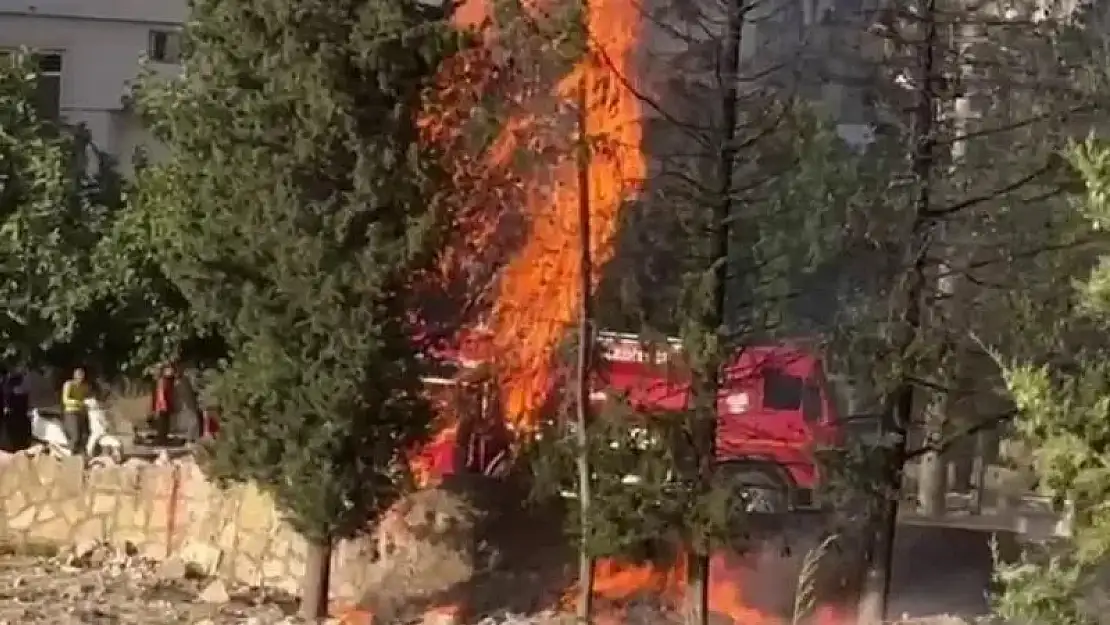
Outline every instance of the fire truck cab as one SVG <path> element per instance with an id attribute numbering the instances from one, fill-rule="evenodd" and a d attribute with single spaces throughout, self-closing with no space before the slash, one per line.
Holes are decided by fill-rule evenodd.
<path id="1" fill-rule="evenodd" d="M 821 360 L 814 351 L 798 344 L 781 343 L 744 347 L 726 363 L 718 403 L 716 450 L 718 468 L 753 512 L 778 512 L 811 506 L 818 476 L 813 454 L 815 445 L 839 440 L 837 408 Z M 594 392 L 598 401 L 617 393 L 634 406 L 649 410 L 682 410 L 690 403 L 690 384 L 670 362 L 682 354 L 678 340 L 669 340 L 665 345 L 647 349 L 636 335 L 603 333 L 598 337 L 603 361 L 601 376 L 604 389 Z"/>

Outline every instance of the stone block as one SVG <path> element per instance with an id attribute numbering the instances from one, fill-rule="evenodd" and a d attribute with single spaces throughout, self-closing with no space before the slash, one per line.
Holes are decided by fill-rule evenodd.
<path id="1" fill-rule="evenodd" d="M 205 500 L 209 498 L 214 487 L 209 483 L 198 465 L 194 462 L 186 462 L 179 466 L 179 473 L 181 481 L 181 490 L 183 497 L 189 500 Z"/>
<path id="2" fill-rule="evenodd" d="M 213 514 L 211 498 L 207 496 L 203 496 L 189 495 L 182 492 L 180 503 L 184 513 L 183 517 L 187 519 L 189 525 L 194 526 L 198 532 L 203 531 L 205 524 Z"/>
<path id="3" fill-rule="evenodd" d="M 269 558 L 262 562 L 261 571 L 262 578 L 267 585 L 271 584 L 276 581 L 281 580 L 289 576 L 286 565 L 281 559 L 273 558 Z"/>
<path id="4" fill-rule="evenodd" d="M 158 531 L 165 532 L 169 526 L 170 502 L 167 496 L 144 501 L 146 508 L 146 513 L 145 527 L 150 531 Z"/>
<path id="5" fill-rule="evenodd" d="M 361 586 L 356 582 L 346 580 L 338 579 L 333 581 L 330 592 L 331 599 L 353 601 L 358 600 L 358 588 Z"/>
<path id="6" fill-rule="evenodd" d="M 49 493 L 54 484 L 61 469 L 61 461 L 53 456 L 43 455 L 33 457 L 32 462 L 31 470 L 35 476 L 40 492 Z"/>
<path id="7" fill-rule="evenodd" d="M 65 518 L 58 514 L 53 514 L 42 520 L 36 520 L 32 526 L 26 531 L 29 539 L 51 544 L 67 544 L 72 542 L 72 531 L 73 527 Z"/>
<path id="8" fill-rule="evenodd" d="M 185 502 L 190 508 L 189 532 L 191 536 L 199 540 L 214 543 L 218 542 L 220 532 L 226 524 L 222 516 L 222 500 L 217 498 L 209 498 L 201 510 L 193 511 L 191 502 Z"/>
<path id="9" fill-rule="evenodd" d="M 219 580 L 215 580 L 205 587 L 197 597 L 199 602 L 213 604 L 223 604 L 230 601 L 230 595 L 224 583 Z"/>
<path id="10" fill-rule="evenodd" d="M 167 537 L 169 546 L 171 553 L 179 553 L 183 547 L 186 541 L 186 536 L 180 527 L 173 527 L 171 532 L 168 533 Z"/>
<path id="11" fill-rule="evenodd" d="M 95 493 L 101 493 L 114 494 L 122 491 L 123 480 L 121 479 L 126 469 L 114 466 L 92 469 L 86 477 L 86 481 L 87 489 Z"/>
<path id="12" fill-rule="evenodd" d="M 252 484 L 242 487 L 241 499 L 238 516 L 238 526 L 245 531 L 269 529 L 275 522 L 275 514 L 274 505 L 271 498 L 262 492 Z"/>
<path id="13" fill-rule="evenodd" d="M 54 486 L 53 493 L 54 499 L 65 499 L 84 496 L 85 490 L 85 480 L 86 472 L 83 458 L 78 456 L 70 456 L 59 459 L 53 482 Z"/>
<path id="14" fill-rule="evenodd" d="M 24 531 L 31 527 L 35 522 L 38 511 L 34 505 L 27 504 L 18 512 L 9 518 L 7 525 L 10 530 Z"/>
<path id="15" fill-rule="evenodd" d="M 27 476 L 29 465 L 29 458 L 24 454 L 16 454 L 11 459 L 0 471 L 0 501 L 5 500 L 25 488 L 29 482 Z"/>
<path id="16" fill-rule="evenodd" d="M 141 495 L 145 500 L 163 499 L 169 497 L 173 489 L 174 475 L 174 468 L 170 466 L 148 465 L 139 469 L 139 479 Z"/>
<path id="17" fill-rule="evenodd" d="M 288 557 L 282 560 L 286 563 L 285 564 L 288 575 L 299 581 L 304 574 L 306 569 L 304 558 L 292 557 Z"/>
<path id="18" fill-rule="evenodd" d="M 30 500 L 22 490 L 16 490 L 5 496 L 0 502 L 6 518 L 13 517 L 27 508 L 31 504 Z"/>
<path id="19" fill-rule="evenodd" d="M 116 494 L 101 492 L 96 492 L 91 495 L 92 502 L 90 507 L 92 515 L 108 515 L 114 512 L 120 504 L 119 498 Z"/>
<path id="20" fill-rule="evenodd" d="M 121 496 L 114 511 L 111 523 L 114 532 L 138 531 L 140 534 L 145 527 L 145 514 L 142 508 L 142 503 L 137 497 L 129 496 Z"/>
<path id="21" fill-rule="evenodd" d="M 260 586 L 262 582 L 262 572 L 256 561 L 249 557 L 242 554 L 236 554 L 233 561 L 232 568 L 232 579 L 237 582 L 254 586 Z"/>
<path id="22" fill-rule="evenodd" d="M 35 519 L 35 523 L 45 523 L 61 517 L 60 511 L 55 508 L 53 504 L 40 504 L 36 506 L 37 512 Z"/>
<path id="23" fill-rule="evenodd" d="M 261 560 L 268 555 L 268 549 L 272 543 L 271 538 L 266 532 L 258 530 L 250 531 L 245 531 L 240 529 L 236 551 L 257 560 Z"/>
<path id="24" fill-rule="evenodd" d="M 303 538 L 290 528 L 283 524 L 283 528 L 280 534 L 281 539 L 287 546 L 286 557 L 291 559 L 303 561 L 307 555 L 307 545 Z"/>
<path id="25" fill-rule="evenodd" d="M 63 518 L 69 523 L 74 525 L 86 518 L 90 516 L 87 504 L 83 499 L 73 498 L 59 504 L 59 510 Z"/>
<path id="26" fill-rule="evenodd" d="M 137 494 L 141 491 L 142 468 L 133 466 L 126 465 L 115 468 L 120 491 Z"/>
<path id="27" fill-rule="evenodd" d="M 233 522 L 228 522 L 223 525 L 217 538 L 216 545 L 222 550 L 226 552 L 233 552 L 237 549 L 238 535 L 238 529 Z"/>

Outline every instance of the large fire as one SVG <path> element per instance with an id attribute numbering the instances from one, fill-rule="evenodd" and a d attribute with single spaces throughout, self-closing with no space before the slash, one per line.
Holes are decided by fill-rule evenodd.
<path id="1" fill-rule="evenodd" d="M 441 143 L 459 141 L 466 121 L 483 90 L 497 83 L 519 105 L 483 154 L 465 162 L 456 176 L 459 203 L 470 204 L 460 211 L 466 239 L 451 261 L 468 263 L 499 246 L 494 237 L 504 233 L 508 221 L 519 230 L 519 241 L 496 275 L 486 327 L 490 333 L 491 359 L 497 362 L 505 417 L 514 430 L 529 431 L 553 379 L 551 368 L 553 352 L 575 318 L 580 288 L 577 241 L 579 234 L 578 142 L 582 136 L 595 146 L 588 158 L 591 253 L 595 264 L 602 267 L 612 256 L 620 209 L 634 195 L 646 175 L 646 160 L 642 151 L 643 119 L 640 100 L 626 86 L 635 79 L 634 61 L 641 21 L 639 5 L 631 0 L 593 0 L 587 4 L 588 43 L 586 53 L 554 87 L 504 78 L 505 64 L 498 62 L 493 30 L 487 30 L 487 48 L 459 56 L 446 69 L 432 108 L 436 114 L 423 120 L 426 137 Z M 468 27 L 491 23 L 490 7 L 480 0 L 470 0 L 461 6 L 455 18 Z M 517 156 L 524 151 L 549 155 L 541 167 L 517 167 Z M 530 4 L 527 9 L 540 29 L 545 18 L 543 8 Z M 584 101 L 583 124 L 577 124 L 573 110 Z"/>
<path id="2" fill-rule="evenodd" d="M 442 147 L 449 156 L 460 237 L 448 252 L 442 269 L 484 295 L 488 312 L 480 319 L 483 359 L 496 364 L 503 418 L 519 436 L 533 430 L 556 375 L 552 368 L 554 352 L 575 320 L 580 297 L 579 234 L 579 147 L 584 137 L 592 147 L 586 160 L 591 250 L 595 267 L 603 267 L 612 257 L 622 208 L 637 195 L 647 174 L 643 103 L 629 86 L 637 83 L 636 58 L 644 25 L 638 0 L 585 0 L 586 51 L 553 86 L 518 66 L 499 41 L 497 19 L 486 0 L 466 0 L 453 17 L 460 26 L 478 28 L 485 44 L 457 55 L 445 65 L 420 122 L 424 140 Z M 609 618 L 620 620 L 619 604 L 647 592 L 677 605 L 685 577 L 683 562 L 667 569 L 602 561 L 596 566 L 595 593 L 610 606 Z M 746 606 L 735 568 L 720 556 L 713 558 L 710 597 L 711 611 L 745 625 L 767 625 L 781 621 Z M 497 136 L 475 152 L 470 128 L 491 94 L 510 111 Z M 542 31 L 551 0 L 524 0 L 524 17 Z M 440 448 L 455 437 L 459 425 L 448 419 L 439 429 L 430 446 Z M 419 457 L 413 459 L 417 476 L 428 476 L 432 459 Z M 542 155 L 541 167 L 520 164 L 520 153 Z M 599 271 L 590 277 L 596 288 Z"/>

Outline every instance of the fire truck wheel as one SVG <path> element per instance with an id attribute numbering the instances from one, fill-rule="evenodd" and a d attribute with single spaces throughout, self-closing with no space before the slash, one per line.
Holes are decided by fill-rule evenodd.
<path id="1" fill-rule="evenodd" d="M 768 469 L 746 464 L 721 466 L 721 476 L 728 488 L 733 490 L 736 503 L 744 513 L 781 514 L 789 511 L 789 487 L 781 478 Z"/>

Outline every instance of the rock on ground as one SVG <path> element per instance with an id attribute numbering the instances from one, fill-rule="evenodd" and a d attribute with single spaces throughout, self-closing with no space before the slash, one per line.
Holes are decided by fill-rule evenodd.
<path id="1" fill-rule="evenodd" d="M 518 492 L 502 483 L 471 476 L 461 476 L 436 488 L 419 491 L 399 502 L 384 517 L 375 533 L 378 558 L 367 566 L 366 583 L 358 607 L 373 613 L 379 622 L 409 621 L 441 606 L 461 606 L 460 620 L 471 622 L 491 613 L 535 614 L 556 604 L 572 580 L 563 565 L 570 561 L 560 515 L 522 507 L 526 492 Z"/>

